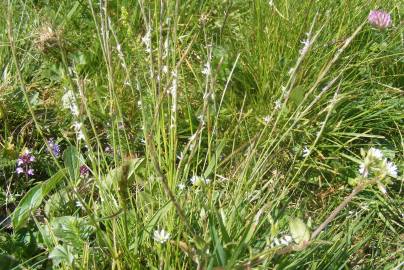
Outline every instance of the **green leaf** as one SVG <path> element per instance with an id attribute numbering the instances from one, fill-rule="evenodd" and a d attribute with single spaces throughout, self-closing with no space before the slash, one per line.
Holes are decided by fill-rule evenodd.
<path id="1" fill-rule="evenodd" d="M 54 266 L 56 266 L 63 262 L 70 266 L 72 266 L 74 260 L 73 249 L 72 247 L 68 246 L 57 245 L 51 252 L 49 255 L 49 259 L 52 259 Z"/>
<path id="2" fill-rule="evenodd" d="M 301 244 L 304 242 L 309 241 L 310 239 L 310 232 L 306 225 L 301 219 L 297 218 L 294 218 L 289 221 L 289 223 L 290 231 L 293 238 L 296 243 Z"/>
<path id="3" fill-rule="evenodd" d="M 36 210 L 40 205 L 47 194 L 56 187 L 56 186 L 63 178 L 65 174 L 65 170 L 62 169 L 46 181 L 38 184 L 31 188 L 25 195 L 21 200 L 16 208 L 12 214 L 12 222 L 14 230 L 18 230 L 24 226 L 27 221 L 29 217 L 31 212 Z"/>
<path id="4" fill-rule="evenodd" d="M 215 248 L 215 252 L 217 257 L 218 258 L 221 265 L 221 266 L 225 266 L 227 262 L 227 257 L 225 251 L 221 242 L 219 238 L 219 236 L 214 224 L 213 225 L 213 221 L 210 220 L 209 224 L 211 236 L 213 240 Z"/>
<path id="5" fill-rule="evenodd" d="M 79 175 L 80 161 L 80 155 L 77 150 L 74 146 L 70 146 L 64 151 L 63 155 L 65 167 L 67 168 L 69 175 L 71 179 L 77 179 Z"/>
<path id="6" fill-rule="evenodd" d="M 17 207 L 14 211 L 12 215 L 12 219 L 13 229 L 18 230 L 24 226 L 29 217 L 30 213 L 36 209 L 41 203 L 43 199 L 42 190 L 42 184 L 37 184 L 37 185 L 30 189 L 25 195 L 19 203 Z"/>

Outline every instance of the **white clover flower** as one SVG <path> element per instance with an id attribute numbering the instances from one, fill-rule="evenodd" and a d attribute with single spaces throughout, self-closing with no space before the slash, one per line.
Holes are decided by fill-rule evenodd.
<path id="1" fill-rule="evenodd" d="M 301 156 L 305 157 L 309 156 L 311 151 L 310 150 L 306 145 L 303 150 L 303 155 Z"/>
<path id="2" fill-rule="evenodd" d="M 153 239 L 157 242 L 158 242 L 162 244 L 169 240 L 170 238 L 170 234 L 168 233 L 163 229 L 161 230 L 155 230 L 153 234 Z"/>
<path id="3" fill-rule="evenodd" d="M 368 153 L 370 157 L 372 157 L 376 159 L 381 160 L 383 159 L 383 154 L 381 150 L 374 148 L 370 148 Z"/>
<path id="4" fill-rule="evenodd" d="M 398 175 L 397 170 L 397 166 L 393 163 L 389 161 L 387 161 L 386 165 L 387 175 L 392 176 L 390 177 L 396 178 Z"/>

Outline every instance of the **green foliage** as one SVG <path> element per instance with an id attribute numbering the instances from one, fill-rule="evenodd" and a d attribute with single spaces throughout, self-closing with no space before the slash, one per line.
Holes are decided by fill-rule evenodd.
<path id="1" fill-rule="evenodd" d="M 396 269 L 403 260 L 400 243 L 404 230 L 402 222 L 403 123 L 403 60 L 400 1 L 330 1 L 207 0 L 203 1 L 110 1 L 46 0 L 24 1 L 1 1 L 0 34 L 0 125 L 0 267 L 28 269 L 297 269 Z M 376 29 L 366 22 L 369 11 L 377 7 L 391 13 L 393 25 L 384 30 Z M 35 155 L 35 175 L 18 174 L 16 170 L 21 149 L 30 149 Z M 354 189 L 370 182 L 348 202 L 322 231 L 311 240 L 312 234 Z M 63 155 L 51 155 L 50 138 L 58 144 Z M 384 158 L 376 159 L 368 153 L 380 148 Z M 73 93 L 73 98 L 66 100 L 66 93 Z"/>

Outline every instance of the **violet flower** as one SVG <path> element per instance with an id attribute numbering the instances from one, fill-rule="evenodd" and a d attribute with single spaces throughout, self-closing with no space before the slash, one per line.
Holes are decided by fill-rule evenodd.
<path id="1" fill-rule="evenodd" d="M 53 138 L 50 138 L 48 141 L 49 146 L 52 152 L 55 157 L 59 157 L 60 155 L 60 145 L 58 143 L 57 144 Z"/>
<path id="2" fill-rule="evenodd" d="M 27 148 L 19 157 L 17 160 L 17 165 L 16 172 L 19 176 L 20 174 L 24 174 L 27 176 L 33 176 L 34 174 L 34 169 L 32 168 L 32 164 L 35 160 L 35 158 Z"/>

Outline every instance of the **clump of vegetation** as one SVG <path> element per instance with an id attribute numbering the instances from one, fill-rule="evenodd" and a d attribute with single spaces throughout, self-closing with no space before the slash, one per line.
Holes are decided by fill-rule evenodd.
<path id="1" fill-rule="evenodd" d="M 403 218 L 402 206 L 403 160 L 403 77 L 402 10 L 399 1 L 270 1 L 264 0 L 140 1 L 19 1 L 10 0 L 0 3 L 4 16 L 0 17 L 0 58 L 1 62 L 0 108 L 0 269 L 327 269 L 398 269 L 402 266 Z"/>

